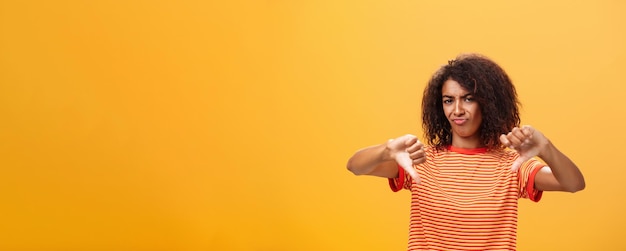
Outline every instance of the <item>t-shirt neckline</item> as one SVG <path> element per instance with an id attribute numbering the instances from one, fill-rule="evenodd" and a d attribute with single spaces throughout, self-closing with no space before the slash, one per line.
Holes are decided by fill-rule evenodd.
<path id="1" fill-rule="evenodd" d="M 455 147 L 451 145 L 450 144 L 447 148 L 448 151 L 464 154 L 478 154 L 487 152 L 488 149 L 486 147 L 476 148 L 463 148 Z"/>

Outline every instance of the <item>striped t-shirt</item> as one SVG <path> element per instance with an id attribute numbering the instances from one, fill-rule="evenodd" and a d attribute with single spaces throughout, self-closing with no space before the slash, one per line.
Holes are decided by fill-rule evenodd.
<path id="1" fill-rule="evenodd" d="M 434 147 L 426 146 L 426 162 L 414 166 L 421 179 L 421 184 L 414 184 L 410 176 L 399 167 L 399 178 L 389 179 L 390 188 L 394 191 L 405 189 L 412 190 L 410 228 L 408 250 L 515 250 L 517 231 L 517 203 L 519 198 L 528 198 L 534 201 L 539 201 L 543 192 L 534 189 L 534 176 L 545 165 L 536 159 L 532 159 L 524 163 L 517 172 L 511 172 L 511 165 L 519 155 L 511 150 L 464 149 L 451 147 L 438 151 Z"/>

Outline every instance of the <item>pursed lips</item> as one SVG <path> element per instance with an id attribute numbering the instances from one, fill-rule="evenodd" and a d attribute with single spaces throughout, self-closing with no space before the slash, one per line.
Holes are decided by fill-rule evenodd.
<path id="1" fill-rule="evenodd" d="M 466 119 L 458 118 L 455 118 L 451 120 L 457 125 L 461 125 L 463 124 L 468 120 Z"/>

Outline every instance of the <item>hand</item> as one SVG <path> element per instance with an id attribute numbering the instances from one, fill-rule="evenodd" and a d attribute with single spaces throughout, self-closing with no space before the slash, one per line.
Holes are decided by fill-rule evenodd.
<path id="1" fill-rule="evenodd" d="M 515 127 L 512 131 L 505 135 L 504 134 L 499 137 L 502 144 L 516 151 L 520 156 L 513 162 L 511 169 L 513 171 L 517 171 L 522 164 L 528 160 L 540 154 L 546 147 L 549 143 L 548 139 L 540 132 L 530 126 L 526 125 L 521 127 Z"/>
<path id="2" fill-rule="evenodd" d="M 413 167 L 413 165 L 423 163 L 426 159 L 425 154 L 423 148 L 423 144 L 418 140 L 416 136 L 409 134 L 397 138 L 389 140 L 386 147 L 389 152 L 391 158 L 395 160 L 413 179 L 417 183 L 419 184 L 420 180 L 418 175 L 416 171 Z"/>

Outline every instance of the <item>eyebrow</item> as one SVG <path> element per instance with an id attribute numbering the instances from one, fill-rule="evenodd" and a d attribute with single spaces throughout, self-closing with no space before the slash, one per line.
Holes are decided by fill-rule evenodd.
<path id="1" fill-rule="evenodd" d="M 471 96 L 474 94 L 468 93 L 460 97 L 463 98 L 468 98 L 466 97 Z M 442 98 L 454 98 L 454 96 L 448 95 L 442 95 Z"/>

